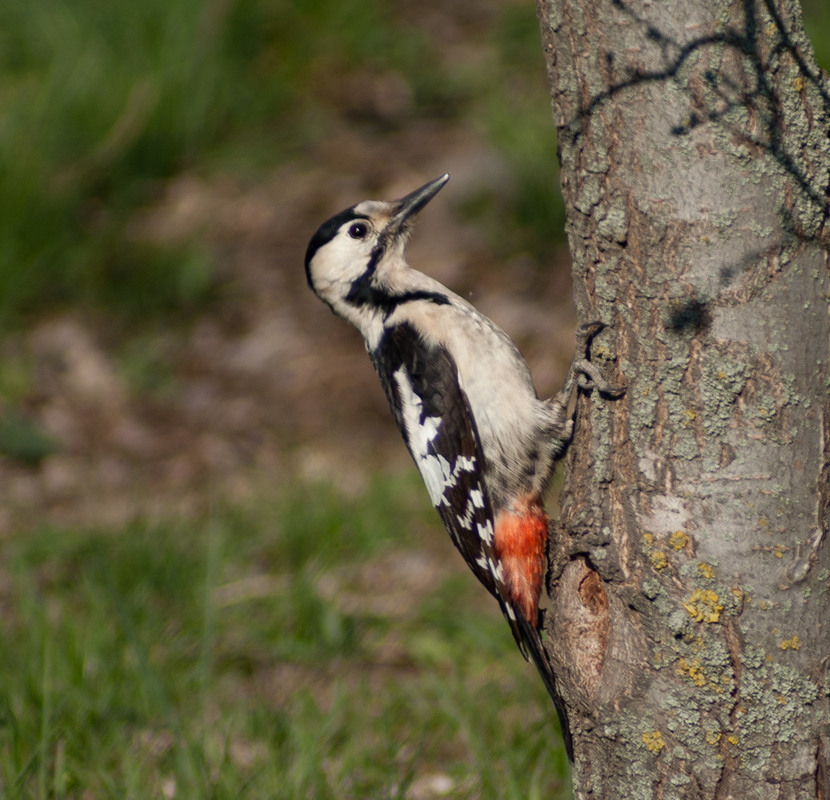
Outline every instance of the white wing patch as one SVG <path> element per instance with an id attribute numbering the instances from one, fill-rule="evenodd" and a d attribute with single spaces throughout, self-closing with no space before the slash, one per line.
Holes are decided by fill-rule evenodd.
<path id="1" fill-rule="evenodd" d="M 423 416 L 423 401 L 414 391 L 409 376 L 403 366 L 393 373 L 398 389 L 406 435 L 410 450 L 424 481 L 432 504 L 437 507 L 442 500 L 450 465 L 446 460 L 430 451 L 429 444 L 434 440 L 441 422 L 440 418 Z"/>
<path id="2" fill-rule="evenodd" d="M 488 519 L 484 524 L 480 523 L 477 525 L 479 537 L 490 545 L 493 545 L 494 534 L 492 522 Z"/>
<path id="3" fill-rule="evenodd" d="M 476 459 L 472 457 L 458 456 L 452 464 L 443 456 L 435 452 L 434 442 L 442 422 L 439 417 L 425 416 L 422 400 L 414 390 L 409 375 L 403 365 L 392 374 L 397 386 L 406 435 L 410 450 L 425 484 L 433 506 L 449 505 L 445 490 L 456 486 L 461 472 L 476 472 Z M 466 516 L 460 522 L 466 529 L 471 530 L 475 508 L 484 508 L 484 496 L 482 491 L 476 490 L 471 494 Z M 492 531 L 489 531 L 488 541 L 492 541 Z"/>

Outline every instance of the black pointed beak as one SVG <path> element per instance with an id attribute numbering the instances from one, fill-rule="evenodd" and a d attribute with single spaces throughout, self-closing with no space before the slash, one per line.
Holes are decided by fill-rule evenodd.
<path id="1" fill-rule="evenodd" d="M 407 220 L 418 213 L 443 187 L 449 179 L 450 175 L 446 173 L 440 177 L 424 185 L 397 201 L 398 209 L 391 221 L 391 226 L 397 229 L 401 228 Z"/>

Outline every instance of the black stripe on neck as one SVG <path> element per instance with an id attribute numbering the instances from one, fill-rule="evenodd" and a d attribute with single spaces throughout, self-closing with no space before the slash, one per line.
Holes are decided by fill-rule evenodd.
<path id="1" fill-rule="evenodd" d="M 398 294 L 393 294 L 376 287 L 371 282 L 373 272 L 369 271 L 359 278 L 352 286 L 345 300 L 356 307 L 368 306 L 381 309 L 385 316 L 389 315 L 399 306 L 410 302 L 425 301 L 440 305 L 450 304 L 449 298 L 445 295 L 438 292 L 423 290 L 408 291 Z"/>

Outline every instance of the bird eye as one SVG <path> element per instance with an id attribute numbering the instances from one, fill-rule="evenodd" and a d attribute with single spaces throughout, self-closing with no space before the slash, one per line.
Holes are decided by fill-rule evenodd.
<path id="1" fill-rule="evenodd" d="M 368 233 L 369 227 L 365 222 L 358 222 L 351 225 L 348 230 L 349 236 L 354 239 L 364 239 Z"/>

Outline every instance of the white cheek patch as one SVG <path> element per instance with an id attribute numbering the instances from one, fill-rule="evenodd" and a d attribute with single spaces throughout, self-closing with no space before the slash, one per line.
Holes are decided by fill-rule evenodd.
<path id="1" fill-rule="evenodd" d="M 371 255 L 371 247 L 368 243 L 352 239 L 342 233 L 319 250 L 312 261 L 312 270 L 315 288 L 326 301 L 336 297 L 344 297 L 355 280 L 366 271 L 366 265 Z"/>

